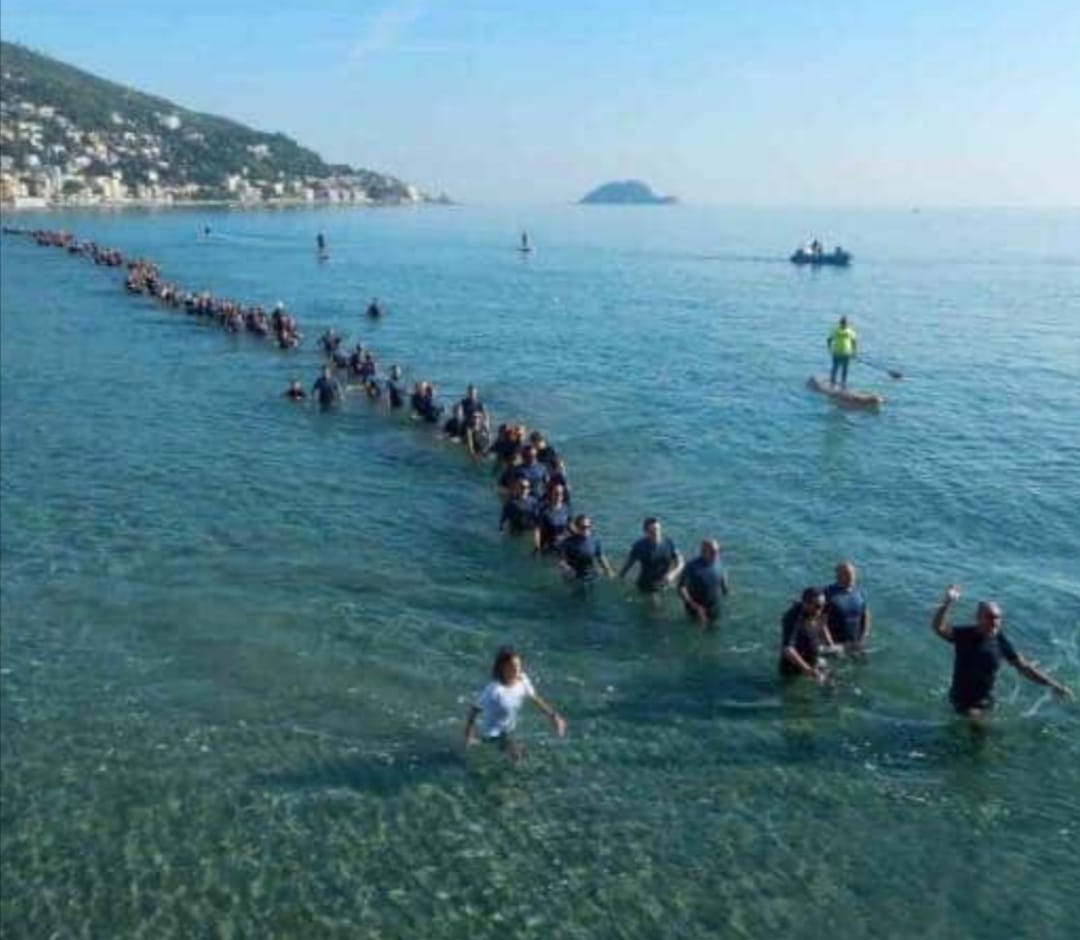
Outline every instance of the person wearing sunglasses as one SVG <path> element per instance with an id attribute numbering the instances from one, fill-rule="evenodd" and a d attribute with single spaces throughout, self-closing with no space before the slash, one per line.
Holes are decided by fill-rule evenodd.
<path id="1" fill-rule="evenodd" d="M 826 601 L 824 592 L 818 587 L 808 587 L 802 593 L 800 600 L 789 607 L 781 620 L 782 632 L 779 663 L 779 674 L 785 678 L 805 676 L 820 684 L 827 680 L 827 673 L 819 663 L 823 654 L 838 653 L 842 650 L 834 643 L 829 631 L 825 615 Z"/>

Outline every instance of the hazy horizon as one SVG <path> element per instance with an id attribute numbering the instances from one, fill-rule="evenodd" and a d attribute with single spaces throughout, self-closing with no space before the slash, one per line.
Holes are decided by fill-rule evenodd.
<path id="1" fill-rule="evenodd" d="M 578 9 L 536 11 L 516 2 L 321 3 L 318 14 L 290 1 L 270 9 L 251 0 L 168 2 L 146 7 L 110 0 L 89 7 L 71 0 L 7 0 L 0 12 L 2 36 L 108 79 L 264 130 L 286 133 L 327 159 L 387 172 L 470 205 L 566 205 L 603 182 L 636 178 L 692 207 L 826 209 L 1003 209 L 1080 207 L 1080 178 L 1073 167 L 1080 150 L 1080 6 L 1047 0 L 1012 9 L 988 10 L 968 0 L 942 8 L 915 1 L 880 10 L 774 2 L 755 7 L 733 3 L 589 3 Z"/>

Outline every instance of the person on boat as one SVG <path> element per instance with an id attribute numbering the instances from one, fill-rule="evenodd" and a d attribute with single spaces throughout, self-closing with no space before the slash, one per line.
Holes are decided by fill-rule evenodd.
<path id="1" fill-rule="evenodd" d="M 780 675 L 785 678 L 805 676 L 823 684 L 827 678 L 826 670 L 819 664 L 822 654 L 839 652 L 840 648 L 835 645 L 829 632 L 825 616 L 826 601 L 823 591 L 816 587 L 808 587 L 802 593 L 800 600 L 792 604 L 782 617 L 780 654 L 778 667 Z"/>
<path id="2" fill-rule="evenodd" d="M 949 585 L 931 621 L 931 627 L 936 634 L 954 647 L 954 667 L 949 699 L 957 713 L 975 719 L 994 707 L 993 688 L 1001 660 L 1005 658 L 1025 679 L 1050 688 L 1057 695 L 1068 698 L 1073 696 L 1069 689 L 1040 670 L 1017 652 L 1002 630 L 1003 614 L 1000 605 L 993 601 L 983 600 L 977 604 L 974 624 L 954 627 L 948 623 L 949 611 L 962 595 L 957 585 Z"/>
<path id="3" fill-rule="evenodd" d="M 377 298 L 373 298 L 366 309 L 366 314 L 369 318 L 376 319 L 380 318 L 383 312 L 378 302 Z"/>
<path id="4" fill-rule="evenodd" d="M 284 393 L 284 397 L 294 401 L 304 400 L 308 396 L 299 379 L 293 379 Z"/>
<path id="5" fill-rule="evenodd" d="M 496 653 L 492 669 L 492 679 L 477 697 L 468 712 L 464 734 L 466 748 L 482 741 L 495 744 L 516 762 L 523 754 L 523 747 L 513 739 L 512 735 L 516 728 L 519 715 L 525 703 L 529 701 L 548 718 L 555 733 L 560 737 L 566 736 L 567 722 L 554 707 L 539 696 L 524 670 L 521 655 L 512 646 L 503 646 Z"/>
<path id="6" fill-rule="evenodd" d="M 820 257 L 823 252 L 823 244 L 816 238 L 810 242 L 809 249 L 810 254 L 815 257 Z"/>
<path id="7" fill-rule="evenodd" d="M 627 558 L 619 572 L 619 579 L 623 578 L 634 564 L 640 565 L 636 585 L 641 593 L 654 594 L 671 585 L 678 577 L 683 567 L 683 558 L 670 538 L 663 536 L 660 521 L 655 517 L 647 517 L 643 522 L 644 535 L 632 545 Z"/>
<path id="8" fill-rule="evenodd" d="M 333 376 L 332 367 L 328 364 L 323 366 L 321 376 L 313 383 L 312 393 L 323 410 L 327 410 L 340 404 L 343 398 L 343 390 L 337 379 Z"/>
<path id="9" fill-rule="evenodd" d="M 568 579 L 586 582 L 596 580 L 598 567 L 609 578 L 614 577 L 614 572 L 604 553 L 600 542 L 593 533 L 591 520 L 587 514 L 577 514 L 569 525 L 567 535 L 559 545 L 559 565 Z"/>
<path id="10" fill-rule="evenodd" d="M 500 517 L 499 531 L 503 531 L 508 525 L 512 534 L 520 534 L 535 529 L 538 523 L 538 515 L 539 507 L 536 499 L 532 494 L 528 480 L 520 479 L 515 482 L 511 497 L 503 505 Z"/>
<path id="11" fill-rule="evenodd" d="M 727 597 L 730 589 L 727 574 L 720 560 L 720 545 L 716 539 L 704 539 L 701 544 L 699 556 L 685 566 L 678 580 L 678 591 L 688 615 L 704 625 L 715 622 L 719 618 L 721 597 Z"/>
<path id="12" fill-rule="evenodd" d="M 830 385 L 835 387 L 839 375 L 841 388 L 846 389 L 848 373 L 850 362 L 857 354 L 857 333 L 849 324 L 846 316 L 842 316 L 833 332 L 828 337 L 827 346 L 832 356 L 832 363 L 830 375 Z"/>
<path id="13" fill-rule="evenodd" d="M 825 589 L 827 621 L 830 633 L 835 643 L 854 648 L 862 648 L 870 636 L 872 621 L 867 601 L 864 593 L 857 583 L 858 579 L 857 570 L 852 562 L 846 560 L 835 566 L 836 581 Z"/>

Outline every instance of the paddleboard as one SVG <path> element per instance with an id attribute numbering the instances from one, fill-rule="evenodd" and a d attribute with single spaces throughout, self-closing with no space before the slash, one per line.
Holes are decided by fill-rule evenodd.
<path id="1" fill-rule="evenodd" d="M 875 409 L 879 408 L 884 404 L 886 399 L 881 395 L 874 392 L 841 388 L 830 384 L 827 378 L 819 376 L 811 376 L 807 382 L 808 388 L 826 396 L 842 406 Z"/>

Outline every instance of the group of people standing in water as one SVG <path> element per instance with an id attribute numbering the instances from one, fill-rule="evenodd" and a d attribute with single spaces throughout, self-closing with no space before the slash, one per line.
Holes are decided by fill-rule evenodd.
<path id="1" fill-rule="evenodd" d="M 731 588 L 719 541 L 709 535 L 701 540 L 697 556 L 687 562 L 656 516 L 643 519 L 641 536 L 633 542 L 618 572 L 610 563 L 587 513 L 574 506 L 564 458 L 540 431 L 507 421 L 492 431 L 492 415 L 472 384 L 448 412 L 438 400 L 432 382 L 416 381 L 409 393 L 399 365 L 382 374 L 374 351 L 360 342 L 346 351 L 340 334 L 327 329 L 317 342 L 326 359 L 309 395 L 322 409 L 336 409 L 352 389 L 392 411 L 409 409 L 414 419 L 440 429 L 444 437 L 462 444 L 473 461 L 492 461 L 501 505 L 498 529 L 529 541 L 536 556 L 551 558 L 567 580 L 586 586 L 601 577 L 622 578 L 636 567 L 636 590 L 657 604 L 668 589 L 676 592 L 688 618 L 704 627 L 715 624 Z M 872 627 L 870 608 L 852 561 L 838 563 L 834 581 L 826 587 L 807 587 L 781 617 L 778 670 L 782 677 L 828 682 L 827 658 L 845 654 L 864 655 Z M 216 322 L 228 331 L 272 338 L 279 349 L 296 349 L 303 339 L 296 320 L 279 302 L 268 315 L 262 307 L 189 291 L 163 279 L 156 264 L 59 231 L 4 228 L 4 233 L 27 235 L 40 245 L 60 248 L 106 267 L 127 267 L 125 286 L 130 293 L 149 296 L 163 304 Z M 977 718 L 992 708 L 994 682 L 1003 659 L 1027 679 L 1070 698 L 1071 691 L 1019 654 L 1004 633 L 1002 609 L 993 601 L 979 601 L 972 625 L 952 626 L 948 620 L 961 591 L 950 584 L 931 620 L 932 631 L 955 648 L 950 699 L 957 713 Z M 535 693 L 518 652 L 506 646 L 497 652 L 490 682 L 469 711 L 465 741 L 492 740 L 516 753 L 510 738 L 523 703 L 530 700 L 549 717 L 558 734 L 566 733 L 566 720 Z M 846 360 L 854 355 L 856 338 L 843 319 L 828 343 L 834 356 L 833 382 L 846 380 Z M 300 380 L 294 380 L 284 394 L 289 399 L 306 400 L 309 396 Z M 376 300 L 366 310 L 373 319 L 382 315 Z"/>

